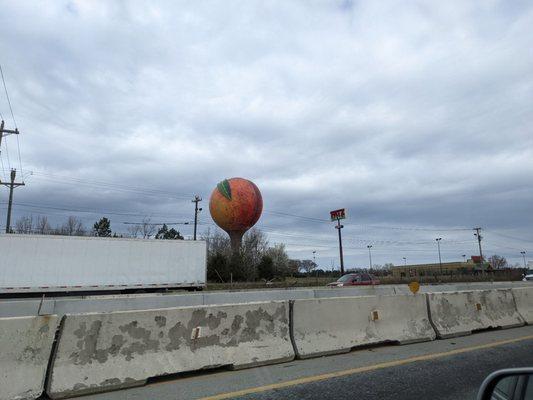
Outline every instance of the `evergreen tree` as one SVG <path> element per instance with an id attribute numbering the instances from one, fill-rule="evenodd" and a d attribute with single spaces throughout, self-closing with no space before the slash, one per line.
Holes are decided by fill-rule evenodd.
<path id="1" fill-rule="evenodd" d="M 104 217 L 94 224 L 93 228 L 93 232 L 94 236 L 103 237 L 111 237 L 111 235 L 110 220 L 105 217 Z"/>
<path id="2" fill-rule="evenodd" d="M 169 229 L 168 228 L 166 224 L 163 224 L 163 225 L 156 234 L 155 239 L 177 240 L 183 240 L 184 238 L 180 233 L 180 232 L 173 228 Z"/>

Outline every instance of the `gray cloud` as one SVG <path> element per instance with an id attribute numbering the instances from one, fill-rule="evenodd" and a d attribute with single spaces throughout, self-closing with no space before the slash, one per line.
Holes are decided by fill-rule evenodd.
<path id="1" fill-rule="evenodd" d="M 431 5 L 421 2 L 198 2 L 194 4 L 171 2 L 98 2 L 64 1 L 45 5 L 38 2 L 4 2 L 0 16 L 0 52 L 20 130 L 27 187 L 16 190 L 16 214 L 46 214 L 57 223 L 68 214 L 81 214 L 88 225 L 107 210 L 117 212 L 110 216 L 116 230 L 125 230 L 122 222 L 139 220 L 144 214 L 161 221 L 190 219 L 194 193 L 204 196 L 203 229 L 211 227 L 206 205 L 212 188 L 224 177 L 242 176 L 256 181 L 264 196 L 265 212 L 259 224 L 273 241 L 286 243 L 293 257 L 309 257 L 316 247 L 322 266 L 337 265 L 336 232 L 331 223 L 279 214 L 284 213 L 326 219 L 331 208 L 347 207 L 350 217 L 344 225 L 348 265 L 366 265 L 366 243 L 374 243 L 375 263 L 401 263 L 404 255 L 412 262 L 435 261 L 434 237 L 443 236 L 443 253 L 447 259 L 459 259 L 462 254 L 476 254 L 476 245 L 471 231 L 454 229 L 484 226 L 487 252 L 503 254 L 517 263 L 522 249 L 532 252 L 533 144 L 533 54 L 530 49 L 533 20 L 533 7 L 526 2 L 472 4 L 459 1 Z M 15 142 L 8 137 L 11 164 L 15 164 Z M 7 104 L 0 95 L 0 112 L 8 116 Z"/>

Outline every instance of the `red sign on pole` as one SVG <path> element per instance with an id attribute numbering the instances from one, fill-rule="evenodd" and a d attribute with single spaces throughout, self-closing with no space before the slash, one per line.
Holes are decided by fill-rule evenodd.
<path id="1" fill-rule="evenodd" d="M 330 211 L 331 221 L 335 221 L 346 218 L 345 213 L 345 209 L 337 209 L 339 210 Z"/>

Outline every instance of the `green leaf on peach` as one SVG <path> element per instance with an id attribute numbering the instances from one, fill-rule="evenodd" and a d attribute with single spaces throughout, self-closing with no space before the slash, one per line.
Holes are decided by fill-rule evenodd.
<path id="1" fill-rule="evenodd" d="M 233 199 L 232 198 L 231 193 L 231 189 L 229 181 L 226 179 L 219 183 L 218 183 L 217 187 L 220 193 L 229 200 Z"/>

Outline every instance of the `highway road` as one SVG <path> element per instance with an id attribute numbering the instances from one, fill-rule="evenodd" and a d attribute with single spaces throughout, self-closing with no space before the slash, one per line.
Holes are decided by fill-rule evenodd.
<path id="1" fill-rule="evenodd" d="M 357 350 L 344 354 L 235 371 L 219 370 L 161 379 L 152 381 L 146 386 L 79 398 L 85 400 L 137 400 L 156 399 L 160 400 L 205 399 L 215 400 L 228 399 L 374 399 L 430 399 L 437 400 L 460 399 L 474 399 L 482 381 L 492 371 L 503 368 L 533 366 L 533 325 L 520 328 L 480 332 L 469 336 L 401 346 L 390 345 Z"/>

